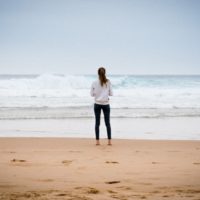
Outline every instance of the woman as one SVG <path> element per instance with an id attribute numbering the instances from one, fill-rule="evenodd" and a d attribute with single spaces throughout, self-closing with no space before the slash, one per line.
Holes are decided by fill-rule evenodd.
<path id="1" fill-rule="evenodd" d="M 109 96 L 111 96 L 113 95 L 111 83 L 106 77 L 106 72 L 105 68 L 101 67 L 98 70 L 98 80 L 94 82 L 93 83 L 91 87 L 91 96 L 95 97 L 94 111 L 95 115 L 95 127 L 96 141 L 96 145 L 100 145 L 99 138 L 99 132 L 100 120 L 101 110 L 103 110 L 105 123 L 107 131 L 108 143 L 108 145 L 111 145 L 111 134 L 110 117 L 110 113 Z"/>

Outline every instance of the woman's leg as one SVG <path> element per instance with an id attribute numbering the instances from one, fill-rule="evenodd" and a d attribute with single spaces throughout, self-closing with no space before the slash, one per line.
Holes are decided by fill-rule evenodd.
<path id="1" fill-rule="evenodd" d="M 101 106 L 97 104 L 94 104 L 94 108 L 95 118 L 95 131 L 97 143 L 95 144 L 99 145 L 99 132 L 100 120 L 101 110 Z"/>
<path id="2" fill-rule="evenodd" d="M 104 119 L 107 130 L 108 144 L 111 145 L 111 132 L 110 117 L 110 105 L 104 105 L 103 107 Z"/>

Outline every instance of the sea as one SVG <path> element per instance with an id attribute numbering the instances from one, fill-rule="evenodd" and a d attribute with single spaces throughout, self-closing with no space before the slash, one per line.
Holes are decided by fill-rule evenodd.
<path id="1" fill-rule="evenodd" d="M 7 119 L 53 119 L 76 118 L 89 118 L 94 116 L 93 109 L 94 99 L 90 95 L 90 89 L 92 82 L 97 79 L 96 75 L 67 75 L 44 74 L 40 75 L 0 75 L 0 120 Z M 200 117 L 200 75 L 128 75 L 110 75 L 109 78 L 113 86 L 114 96 L 110 97 L 110 105 L 112 109 L 111 116 L 115 118 L 149 118 L 172 117 Z"/>
<path id="2" fill-rule="evenodd" d="M 0 76 L 0 136 L 5 136 L 5 132 L 8 131 L 5 124 L 15 121 L 26 120 L 62 120 L 83 119 L 94 119 L 94 113 L 93 108 L 94 102 L 94 98 L 90 96 L 91 83 L 97 79 L 97 75 L 82 75 L 60 74 L 32 74 L 26 75 L 18 74 L 16 75 L 6 74 Z M 160 119 L 191 118 L 200 119 L 200 75 L 107 75 L 112 84 L 114 95 L 110 97 L 111 119 L 118 119 L 124 122 L 128 121 L 134 122 L 145 119 Z M 198 134 L 197 139 L 200 139 L 200 128 L 196 127 L 195 134 Z M 20 132 L 23 129 L 21 125 L 19 128 Z M 116 126 L 120 123 L 116 122 Z M 196 125 L 198 123 L 192 122 Z"/>

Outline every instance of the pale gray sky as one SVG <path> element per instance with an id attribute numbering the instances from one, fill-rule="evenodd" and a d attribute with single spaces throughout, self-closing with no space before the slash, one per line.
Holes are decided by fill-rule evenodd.
<path id="1" fill-rule="evenodd" d="M 88 74 L 94 74 L 99 66 L 104 65 L 110 74 L 200 74 L 200 0 L 0 0 L 0 74 L 7 73 L 18 74 L 23 73 L 27 74 L 34 73 Z"/>

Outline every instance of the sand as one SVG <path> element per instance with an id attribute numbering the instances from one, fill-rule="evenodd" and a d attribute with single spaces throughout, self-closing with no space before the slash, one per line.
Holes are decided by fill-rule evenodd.
<path id="1" fill-rule="evenodd" d="M 106 140 L 101 140 L 101 145 L 96 147 L 94 139 L 52 138 L 0 138 L 0 199 L 47 199 L 100 200 L 119 199 L 123 200 L 142 199 L 150 199 L 154 200 L 159 199 L 190 199 L 195 200 L 200 199 L 200 141 L 177 141 L 125 140 L 115 139 L 112 146 L 108 146 Z"/>

